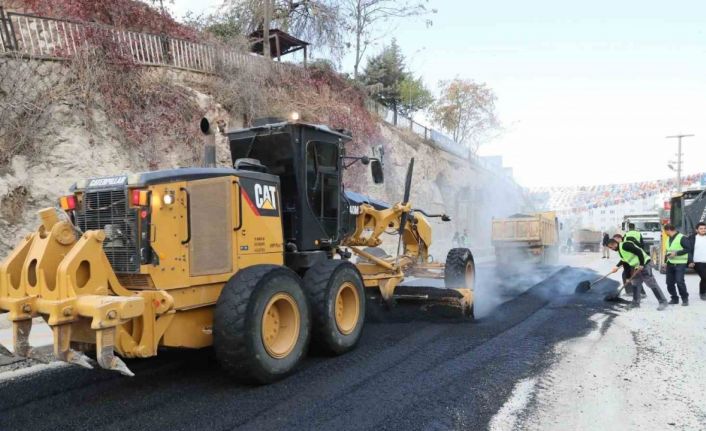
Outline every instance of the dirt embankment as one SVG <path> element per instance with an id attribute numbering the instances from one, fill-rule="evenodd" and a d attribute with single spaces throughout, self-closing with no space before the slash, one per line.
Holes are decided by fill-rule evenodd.
<path id="1" fill-rule="evenodd" d="M 367 169 L 359 165 L 343 174 L 346 187 L 393 203 L 402 198 L 406 170 L 411 156 L 416 160 L 412 190 L 413 205 L 432 213 L 448 213 L 453 219 L 449 224 L 433 219 L 435 241 L 431 253 L 442 259 L 454 233 L 466 229 L 473 239 L 472 248 L 486 248 L 490 217 L 514 211 L 521 204 L 520 189 L 473 164 L 437 149 L 413 135 L 388 126 L 361 110 L 360 100 L 354 97 L 349 110 L 341 100 L 350 100 L 355 90 L 336 78 L 321 74 L 299 78 L 298 84 L 283 90 L 280 76 L 251 77 L 231 74 L 230 80 L 163 69 L 125 70 L 105 70 L 106 65 L 89 57 L 76 64 L 4 59 L 0 68 L 22 78 L 0 83 L 0 107 L 4 112 L 20 103 L 24 108 L 14 113 L 13 122 L 0 123 L 0 144 L 7 159 L 0 163 L 0 255 L 4 256 L 21 237 L 37 226 L 36 210 L 54 205 L 76 180 L 88 177 L 199 165 L 201 157 L 201 143 L 196 120 L 206 113 L 222 118 L 227 128 L 242 127 L 244 119 L 270 114 L 281 115 L 287 110 L 301 108 L 305 121 L 329 122 L 335 127 L 348 127 L 358 137 L 347 151 L 351 154 L 379 155 L 379 147 L 384 149 L 386 183 L 374 186 Z M 221 136 L 217 141 L 218 162 L 222 167 L 231 164 L 227 140 Z M 105 83 L 92 77 L 96 74 L 113 82 L 116 89 L 105 88 Z M 262 97 L 250 87 L 258 85 L 269 88 Z M 338 115 L 350 111 L 351 117 Z M 325 110 L 328 101 L 334 108 Z"/>

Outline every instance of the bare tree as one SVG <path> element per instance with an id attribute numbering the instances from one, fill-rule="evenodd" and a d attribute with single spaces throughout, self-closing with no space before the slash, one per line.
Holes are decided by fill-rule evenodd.
<path id="1" fill-rule="evenodd" d="M 359 68 L 367 48 L 375 39 L 377 25 L 382 21 L 387 21 L 393 19 L 424 15 L 428 13 L 436 13 L 434 9 L 428 10 L 425 5 L 428 1 L 412 0 L 340 0 L 343 17 L 346 27 L 352 35 L 355 54 L 353 77 L 357 80 Z M 431 24 L 431 20 L 427 20 L 427 25 Z"/>
<path id="2" fill-rule="evenodd" d="M 432 108 L 432 118 L 444 129 L 451 134 L 454 141 L 466 146 L 475 154 L 483 140 L 487 138 L 489 134 L 500 127 L 495 111 L 495 105 L 496 97 L 493 91 L 484 83 L 477 83 L 471 80 L 457 78 L 449 81 L 440 81 L 441 96 Z"/>
<path id="3" fill-rule="evenodd" d="M 278 28 L 312 44 L 316 47 L 326 47 L 332 56 L 338 60 L 343 49 L 341 22 L 339 13 L 338 0 L 269 0 L 269 12 L 271 16 L 270 28 Z M 238 30 L 246 34 L 264 27 L 266 0 L 225 0 L 221 11 L 231 17 L 231 21 L 239 26 Z"/>

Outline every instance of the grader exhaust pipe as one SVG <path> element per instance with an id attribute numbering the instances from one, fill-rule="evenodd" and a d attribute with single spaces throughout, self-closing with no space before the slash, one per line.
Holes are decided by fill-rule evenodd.
<path id="1" fill-rule="evenodd" d="M 204 150 L 203 167 L 216 167 L 216 148 L 215 141 L 216 133 L 221 132 L 220 124 L 214 121 L 214 119 L 204 115 L 200 122 L 200 129 L 204 136 Z"/>

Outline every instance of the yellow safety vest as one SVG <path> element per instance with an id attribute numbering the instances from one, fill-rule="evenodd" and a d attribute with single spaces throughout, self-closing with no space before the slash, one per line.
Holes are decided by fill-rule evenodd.
<path id="1" fill-rule="evenodd" d="M 683 238 L 683 234 L 677 233 L 673 238 L 669 240 L 667 249 L 667 253 L 674 252 L 683 251 L 684 249 L 681 244 L 681 239 Z M 667 262 L 673 264 L 688 264 L 688 254 L 681 254 L 667 259 Z"/>
<path id="2" fill-rule="evenodd" d="M 625 241 L 620 242 L 618 251 L 621 258 L 624 261 L 631 267 L 634 268 L 640 265 L 640 261 L 638 255 L 626 250 L 623 248 Z M 645 264 L 650 261 L 650 257 L 640 247 L 636 245 L 636 246 L 640 251 L 642 253 Z"/>

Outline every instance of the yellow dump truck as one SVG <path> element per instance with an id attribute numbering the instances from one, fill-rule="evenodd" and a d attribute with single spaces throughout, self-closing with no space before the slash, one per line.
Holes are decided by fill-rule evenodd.
<path id="1" fill-rule="evenodd" d="M 587 250 L 594 252 L 599 252 L 601 248 L 603 235 L 601 232 L 589 229 L 579 229 L 573 232 L 572 238 L 573 250 L 579 252 Z"/>
<path id="2" fill-rule="evenodd" d="M 518 259 L 535 263 L 555 263 L 558 257 L 559 225 L 555 212 L 544 212 L 532 214 L 516 214 L 507 218 L 493 219 L 492 224 L 492 240 L 496 256 L 496 261 L 501 265 L 510 264 Z"/>

